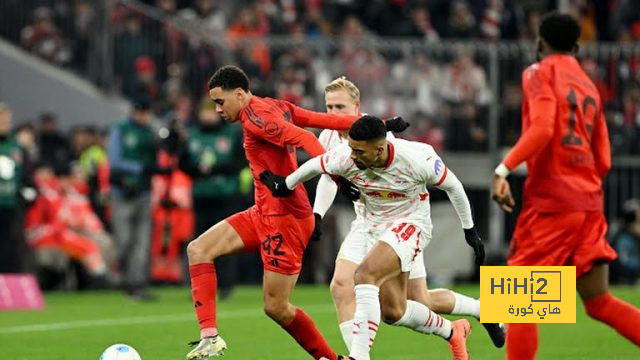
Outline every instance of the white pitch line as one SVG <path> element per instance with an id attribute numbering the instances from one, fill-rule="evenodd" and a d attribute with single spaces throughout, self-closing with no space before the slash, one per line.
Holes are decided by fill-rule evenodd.
<path id="1" fill-rule="evenodd" d="M 181 314 L 140 316 L 135 317 L 104 319 L 85 320 L 51 323 L 46 323 L 4 327 L 0 327 L 0 334 L 11 334 L 35 332 L 41 332 L 57 330 L 67 330 L 85 328 L 104 327 L 124 325 L 154 324 L 184 322 L 191 321 L 195 322 L 196 318 L 194 313 L 185 313 Z M 219 313 L 217 317 L 221 319 L 230 318 L 236 318 L 264 316 L 264 313 L 258 309 L 243 309 L 239 310 L 232 310 Z M 299 306 L 304 310 L 316 312 L 329 312 L 334 311 L 334 307 L 326 304 L 317 304 L 313 305 Z"/>

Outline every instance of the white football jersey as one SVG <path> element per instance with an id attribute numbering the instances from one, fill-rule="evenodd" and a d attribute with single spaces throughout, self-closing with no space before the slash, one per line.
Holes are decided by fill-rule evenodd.
<path id="1" fill-rule="evenodd" d="M 348 144 L 348 139 L 342 136 L 339 131 L 335 130 L 328 129 L 324 129 L 317 138 L 321 144 L 327 152 L 343 144 Z M 356 221 L 364 219 L 364 207 L 362 201 L 353 202 L 354 206 L 354 210 L 356 215 Z M 392 132 L 387 132 L 387 140 L 396 139 Z"/>
<path id="2" fill-rule="evenodd" d="M 414 221 L 423 225 L 426 229 L 431 230 L 430 206 L 428 201 L 429 193 L 426 186 L 438 185 L 443 182 L 447 174 L 446 167 L 431 145 L 394 138 L 387 141 L 389 148 L 389 160 L 385 168 L 373 168 L 362 170 L 358 169 L 351 158 L 351 149 L 346 142 L 328 151 L 321 156 L 321 165 L 324 173 L 344 177 L 356 185 L 361 192 L 362 214 L 363 218 L 375 227 L 381 226 L 388 227 L 392 222 L 401 218 Z"/>

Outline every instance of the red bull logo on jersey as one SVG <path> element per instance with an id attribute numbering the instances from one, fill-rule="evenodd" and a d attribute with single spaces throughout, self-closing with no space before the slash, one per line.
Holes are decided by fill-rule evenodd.
<path id="1" fill-rule="evenodd" d="M 368 196 L 385 199 L 397 199 L 406 198 L 405 194 L 393 191 L 382 191 L 372 190 L 374 191 L 369 191 L 364 193 Z"/>

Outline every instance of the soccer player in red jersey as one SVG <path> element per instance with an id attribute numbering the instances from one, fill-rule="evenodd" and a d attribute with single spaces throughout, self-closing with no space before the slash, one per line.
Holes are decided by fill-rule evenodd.
<path id="1" fill-rule="evenodd" d="M 523 134 L 515 146 L 496 169 L 492 185 L 493 198 L 504 211 L 511 212 L 515 204 L 506 178 L 510 171 L 526 160 L 528 175 L 524 189 L 523 207 L 513 235 L 508 262 L 512 266 L 576 266 L 577 289 L 590 316 L 612 327 L 635 344 L 640 345 L 640 333 L 636 330 L 640 321 L 640 310 L 612 295 L 608 290 L 608 264 L 618 256 L 605 239 L 607 225 L 603 210 L 602 180 L 611 167 L 610 145 L 601 100 L 596 87 L 584 72 L 574 56 L 580 31 L 577 21 L 568 15 L 554 12 L 546 15 L 541 22 L 539 29 L 538 49 L 541 60 L 525 69 L 522 76 L 522 85 L 524 98 L 522 110 Z M 507 360 L 534 360 L 538 344 L 537 324 L 509 324 L 507 328 Z"/>
<path id="2" fill-rule="evenodd" d="M 289 299 L 300 272 L 302 256 L 314 227 L 314 218 L 307 194 L 303 187 L 297 188 L 290 198 L 274 198 L 263 183 L 257 180 L 260 173 L 267 169 L 279 174 L 289 174 L 297 168 L 296 148 L 300 147 L 313 157 L 324 153 L 324 149 L 313 134 L 301 127 L 329 128 L 339 130 L 348 130 L 359 116 L 327 114 L 305 110 L 285 101 L 255 96 L 250 92 L 248 78 L 242 70 L 234 66 L 224 66 L 216 71 L 209 83 L 209 95 L 217 105 L 216 110 L 225 120 L 232 122 L 240 121 L 244 131 L 244 148 L 254 178 L 255 192 L 255 205 L 218 223 L 192 241 L 187 248 L 193 300 L 201 331 L 201 339 L 196 348 L 187 355 L 187 360 L 204 359 L 222 354 L 226 348 L 226 343 L 218 334 L 216 318 L 216 297 L 217 281 L 213 260 L 221 256 L 242 252 L 260 252 L 264 268 L 263 286 L 264 312 L 280 325 L 315 359 L 325 358 L 335 360 L 336 356 L 307 313 L 289 303 Z"/>

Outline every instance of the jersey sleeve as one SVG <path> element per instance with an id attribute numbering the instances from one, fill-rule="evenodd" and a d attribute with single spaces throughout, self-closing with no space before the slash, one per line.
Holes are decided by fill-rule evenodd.
<path id="1" fill-rule="evenodd" d="M 330 150 L 320 157 L 320 163 L 323 173 L 331 175 L 344 176 L 353 165 L 353 161 L 350 156 L 351 154 L 351 150 L 348 144 L 342 144 Z"/>
<path id="2" fill-rule="evenodd" d="M 546 67 L 539 66 L 526 69 L 523 73 L 522 83 L 524 99 L 527 103 L 527 107 L 529 111 L 530 126 L 524 132 L 512 150 L 508 153 L 503 162 L 506 167 L 510 170 L 514 169 L 520 164 L 528 159 L 537 152 L 544 148 L 551 139 L 553 135 L 554 123 L 556 116 L 556 109 L 557 101 L 551 83 L 550 70 Z"/>
<path id="3" fill-rule="evenodd" d="M 431 146 L 424 144 L 416 144 L 413 150 L 412 158 L 416 160 L 416 168 L 418 180 L 424 183 L 428 186 L 439 186 L 444 182 L 448 174 L 448 169 L 442 160 Z"/>
<path id="4" fill-rule="evenodd" d="M 303 127 L 308 127 L 324 129 L 343 130 L 349 130 L 354 122 L 360 118 L 360 116 L 352 115 L 333 114 L 317 112 L 301 108 L 287 101 L 281 101 L 282 104 L 287 107 L 291 114 L 293 123 L 298 126 Z"/>
<path id="5" fill-rule="evenodd" d="M 254 109 L 253 107 L 248 107 L 241 115 L 242 117 L 244 129 L 252 134 L 269 142 L 282 147 L 286 145 L 290 145 L 301 148 L 313 158 L 324 153 L 324 149 L 314 134 L 291 123 L 284 121 L 276 114 L 271 113 L 267 110 Z"/>

